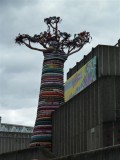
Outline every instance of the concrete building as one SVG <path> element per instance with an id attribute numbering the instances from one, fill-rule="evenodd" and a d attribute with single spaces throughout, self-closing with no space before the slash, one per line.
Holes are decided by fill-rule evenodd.
<path id="1" fill-rule="evenodd" d="M 69 71 L 67 75 L 69 83 L 67 87 L 69 90 L 68 95 L 69 93 L 68 99 L 72 94 L 73 96 L 67 100 L 65 104 L 61 106 L 58 110 L 54 112 L 53 117 L 53 153 L 59 157 L 78 153 L 97 149 L 118 144 L 120 144 L 120 46 L 117 44 L 116 46 L 98 45 L 97 47 L 93 48 L 91 52 L 87 55 L 71 69 Z M 84 81 L 84 86 L 80 86 L 78 89 L 79 92 L 70 94 L 69 86 L 74 86 L 79 82 L 78 78 L 80 78 L 83 72 L 85 67 L 93 58 L 96 58 L 95 67 L 91 73 L 92 74 L 97 76 L 92 82 L 87 85 L 86 84 L 87 81 Z M 79 76 L 76 79 L 74 75 L 77 73 Z M 77 72 L 81 69 L 81 75 Z M 89 72 L 89 66 L 88 68 L 87 75 Z M 71 80 L 73 76 L 73 83 Z"/>
<path id="2" fill-rule="evenodd" d="M 0 154 L 3 153 L 4 153 L 17 150 L 28 148 L 32 133 L 33 127 L 18 125 L 3 123 L 1 121 L 1 116 L 0 118 Z"/>
<path id="3" fill-rule="evenodd" d="M 53 154 L 57 157 L 56 160 L 63 159 L 72 159 L 76 160 L 91 159 L 101 159 L 106 158 L 110 160 L 115 158 L 120 159 L 120 46 L 119 42 L 114 46 L 98 45 L 97 47 L 93 48 L 91 52 L 83 58 L 80 62 L 76 63 L 76 66 L 69 70 L 67 77 L 68 79 L 65 85 L 65 94 L 67 94 L 66 102 L 58 109 L 53 113 L 52 118 L 53 125 L 52 150 Z M 10 128 L 8 124 L 0 124 L 1 130 L 5 130 L 0 132 L 0 148 L 2 147 L 1 153 L 14 150 L 26 148 L 31 136 L 29 137 L 27 132 L 28 128 L 24 126 L 20 129 L 21 126 L 13 125 Z M 28 160 L 31 158 L 45 158 L 48 152 L 40 152 L 45 149 L 37 147 L 38 148 L 26 149 L 5 154 L 1 154 L 0 157 L 6 160 L 20 160 L 18 159 Z M 73 93 L 71 87 L 77 86 L 76 89 Z M 6 128 L 10 131 L 11 132 L 5 132 Z M 77 83 L 80 82 L 80 86 L 79 87 Z M 46 159 L 49 159 L 49 155 Z"/>

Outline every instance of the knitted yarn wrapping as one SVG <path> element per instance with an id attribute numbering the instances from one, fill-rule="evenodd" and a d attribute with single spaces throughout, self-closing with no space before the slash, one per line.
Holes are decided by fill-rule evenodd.
<path id="1" fill-rule="evenodd" d="M 56 53 L 57 52 L 53 53 L 44 53 L 44 59 L 42 72 L 41 83 L 39 99 L 37 113 L 36 120 L 31 139 L 30 147 L 41 146 L 42 146 L 50 150 L 52 150 L 52 112 L 53 112 L 58 108 L 59 108 L 62 103 L 64 103 L 64 90 L 63 73 L 64 63 L 66 59 L 66 57 L 65 53 L 60 53 L 62 52 Z"/>

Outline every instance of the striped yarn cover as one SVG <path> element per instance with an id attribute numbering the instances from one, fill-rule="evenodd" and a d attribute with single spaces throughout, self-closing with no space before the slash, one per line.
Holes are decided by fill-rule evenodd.
<path id="1" fill-rule="evenodd" d="M 51 116 L 52 112 L 56 110 L 64 101 L 64 92 L 63 77 L 63 73 L 64 63 L 66 59 L 66 57 L 65 53 L 57 52 L 54 53 L 44 53 L 44 59 L 42 73 L 41 83 L 39 99 L 37 114 L 36 120 L 33 132 L 31 139 L 30 147 L 41 146 L 42 146 L 50 150 L 52 149 L 52 120 Z"/>

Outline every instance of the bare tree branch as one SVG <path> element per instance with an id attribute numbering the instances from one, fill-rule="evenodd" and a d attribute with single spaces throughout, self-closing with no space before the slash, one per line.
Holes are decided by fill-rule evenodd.
<path id="1" fill-rule="evenodd" d="M 50 23 L 50 26 L 54 29 L 56 28 Z"/>
<path id="2" fill-rule="evenodd" d="M 49 30 L 42 32 L 38 35 L 35 34 L 33 37 L 26 34 L 19 34 L 16 38 L 15 40 L 19 45 L 24 44 L 29 48 L 35 50 L 45 52 L 63 52 L 65 53 L 67 48 L 67 52 L 66 55 L 69 56 L 79 51 L 84 45 L 90 41 L 91 37 L 90 38 L 90 33 L 85 31 L 82 32 L 77 34 L 74 34 L 74 38 L 72 40 L 71 38 L 71 34 L 65 33 L 67 32 L 62 32 L 58 30 L 58 23 L 62 22 L 61 21 L 60 17 L 52 16 L 54 17 L 45 18 L 44 21 L 47 25 Z M 41 49 L 37 48 L 31 46 L 31 43 L 38 43 L 45 49 Z M 26 43 L 27 42 L 29 43 Z"/>
<path id="3" fill-rule="evenodd" d="M 67 53 L 67 55 L 76 47 L 72 47 L 70 50 L 70 46 Z"/>
<path id="4" fill-rule="evenodd" d="M 81 50 L 83 46 L 81 46 L 81 47 L 70 53 L 70 52 L 66 55 L 69 56 Z"/>
<path id="5" fill-rule="evenodd" d="M 45 49 L 41 49 L 32 47 L 30 44 L 31 43 L 27 44 L 27 43 L 23 41 L 24 44 L 29 48 L 35 50 L 45 52 L 43 51 L 47 51 Z"/>

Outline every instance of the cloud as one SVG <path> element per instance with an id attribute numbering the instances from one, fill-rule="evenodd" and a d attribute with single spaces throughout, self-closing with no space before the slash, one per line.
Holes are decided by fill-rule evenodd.
<path id="1" fill-rule="evenodd" d="M 13 118 L 8 118 L 10 123 L 17 123 L 16 116 L 20 111 L 21 121 L 18 122 L 23 124 L 25 120 L 24 117 L 30 120 L 26 122 L 33 121 L 34 113 L 32 115 L 32 109 L 37 107 L 39 92 L 41 77 L 42 69 L 43 57 L 42 53 L 35 51 L 29 49 L 24 46 L 20 46 L 15 44 L 14 40 L 16 36 L 20 33 L 25 33 L 31 35 L 38 34 L 43 31 L 47 29 L 47 27 L 44 22 L 44 18 L 51 16 L 59 16 L 63 19 L 60 25 L 60 31 L 65 31 L 72 34 L 81 32 L 81 31 L 85 30 L 90 32 L 93 39 L 91 43 L 86 45 L 80 52 L 75 54 L 68 58 L 65 64 L 65 80 L 66 78 L 66 74 L 76 63 L 82 59 L 83 55 L 88 54 L 91 50 L 91 49 L 99 44 L 114 45 L 120 37 L 120 24 L 119 20 L 120 10 L 119 8 L 120 4 L 120 0 L 74 0 L 35 0 L 37 1 L 29 0 L 0 0 L 0 116 L 2 113 L 3 120 L 8 122 L 6 115 L 10 112 Z M 29 115 L 23 115 L 27 110 Z"/>
<path id="2" fill-rule="evenodd" d="M 5 108 L 1 108 L 0 106 L 0 116 L 2 116 L 2 123 L 8 123 L 22 125 L 30 126 L 34 126 L 34 124 L 36 116 L 36 107 L 29 107 L 29 110 L 28 108 L 16 109 L 8 109 L 6 110 Z"/>
<path id="3" fill-rule="evenodd" d="M 8 55 L 9 50 L 5 49 L 2 53 L 2 60 L 0 64 L 0 100 L 1 106 L 2 106 L 9 109 L 10 108 L 20 108 L 27 107 L 35 105 L 37 106 L 37 99 L 39 95 L 40 81 L 40 77 L 42 70 L 42 65 L 43 57 L 40 55 L 20 53 L 20 51 L 18 51 L 18 55 L 10 52 Z M 41 58 L 41 62 L 40 60 Z M 37 60 L 37 64 L 36 62 Z"/>

